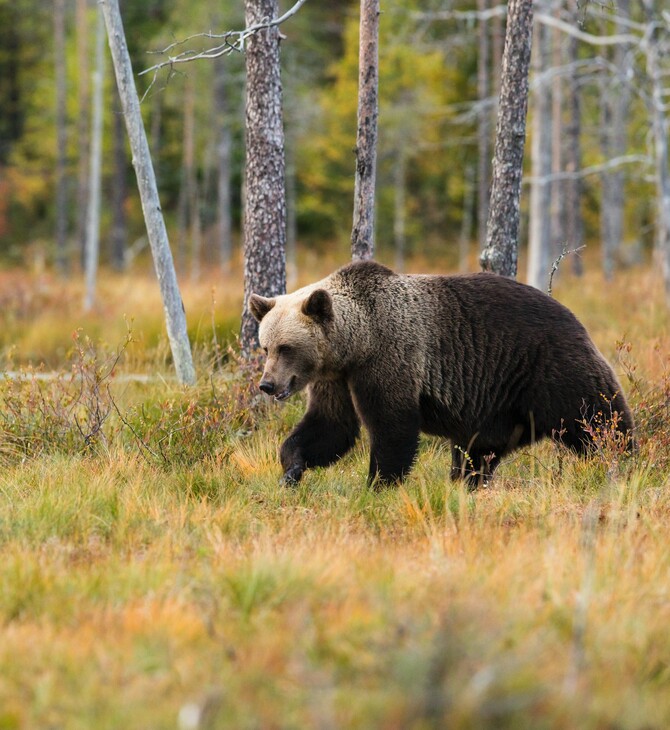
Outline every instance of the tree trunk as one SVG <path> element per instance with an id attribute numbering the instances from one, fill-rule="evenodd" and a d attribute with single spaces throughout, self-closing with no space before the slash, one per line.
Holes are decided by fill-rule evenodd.
<path id="1" fill-rule="evenodd" d="M 85 270 L 86 288 L 84 302 L 84 311 L 89 311 L 93 308 L 95 301 L 96 283 L 99 255 L 101 192 L 102 157 L 103 111 L 104 68 L 105 64 L 104 43 L 105 28 L 101 11 L 98 11 L 96 38 L 95 68 L 91 76 L 93 108 L 91 118 L 91 133 L 92 131 L 90 158 L 89 191 L 85 255 Z"/>
<path id="2" fill-rule="evenodd" d="M 217 216 L 218 246 L 220 263 L 224 273 L 230 273 L 232 261 L 232 206 L 231 183 L 232 153 L 232 137 L 228 98 L 228 88 L 227 59 L 223 58 L 215 61 L 215 76 L 214 95 L 216 126 L 218 131 L 217 150 Z"/>
<path id="3" fill-rule="evenodd" d="M 79 154 L 78 164 L 76 241 L 80 259 L 83 266 L 85 253 L 87 220 L 87 207 L 89 195 L 88 178 L 90 163 L 90 141 L 89 137 L 90 105 L 90 77 L 88 73 L 89 61 L 88 38 L 89 34 L 88 13 L 88 0 L 76 0 L 76 27 L 78 72 L 79 76 L 78 87 L 77 146 Z"/>
<path id="4" fill-rule="evenodd" d="M 127 219 L 125 207 L 128 191 L 126 169 L 126 154 L 124 121 L 117 90 L 115 93 L 119 107 L 115 109 L 113 121 L 113 147 L 114 171 L 112 189 L 112 220 L 111 243 L 111 261 L 113 268 L 117 271 L 122 271 L 126 269 L 127 229 Z"/>
<path id="5" fill-rule="evenodd" d="M 659 36 L 662 30 L 657 27 L 648 30 L 644 50 L 646 54 L 647 73 L 651 83 L 652 94 L 650 99 L 656 168 L 657 214 L 656 256 L 660 263 L 663 276 L 667 304 L 670 308 L 670 176 L 668 142 L 670 127 L 666 113 L 666 105 L 665 101 L 667 93 L 663 85 L 663 79 L 666 74 L 660 60 L 668 54 L 668 48 L 662 48 Z M 643 0 L 648 23 L 654 22 L 656 18 L 653 0 Z"/>
<path id="6" fill-rule="evenodd" d="M 360 9 L 359 84 L 357 137 L 356 142 L 356 165 L 353 221 L 351 241 L 352 259 L 357 260 L 368 260 L 374 256 L 374 224 L 377 136 L 378 132 L 378 52 L 380 0 L 361 0 Z"/>
<path id="7" fill-rule="evenodd" d="M 602 247 L 602 261 L 604 276 L 608 281 L 613 278 L 623 238 L 625 200 L 624 196 L 625 176 L 623 169 L 619 168 L 602 173 L 602 196 L 600 216 Z M 605 161 L 625 154 L 627 143 L 626 131 L 630 93 L 628 86 L 617 78 L 603 80 L 601 106 L 601 148 Z M 613 64 L 620 73 L 625 73 L 624 65 L 626 60 L 627 48 L 620 44 L 614 47 Z M 628 0 L 618 0 L 617 16 L 628 17 Z M 617 21 L 617 32 L 625 32 L 626 27 Z"/>
<path id="8" fill-rule="evenodd" d="M 195 384 L 195 373 L 187 330 L 185 313 L 180 293 L 159 200 L 155 177 L 142 118 L 129 55 L 117 0 L 99 0 L 104 16 L 119 92 L 123 106 L 126 123 L 148 236 L 163 300 L 168 336 L 179 382 L 187 384 Z"/>
<path id="9" fill-rule="evenodd" d="M 65 47 L 65 0 L 54 0 L 54 49 L 56 100 L 56 143 L 55 188 L 55 213 L 56 267 L 61 274 L 65 274 L 68 269 L 67 234 L 68 222 L 67 189 L 67 85 Z"/>
<path id="10" fill-rule="evenodd" d="M 481 256 L 481 268 L 511 277 L 516 277 L 518 255 L 519 205 L 523 160 L 528 92 L 528 78 L 532 33 L 532 0 L 509 0 L 508 15 L 502 66 L 501 91 L 499 104 L 494 155 L 490 207 L 487 228 L 487 245 Z"/>
<path id="11" fill-rule="evenodd" d="M 556 73 L 552 81 L 551 93 L 552 97 L 552 159 L 551 168 L 552 174 L 560 174 L 564 168 L 564 141 L 565 137 L 564 114 L 564 82 L 562 74 Z M 565 224 L 566 214 L 566 188 L 565 181 L 555 180 L 551 184 L 551 235 L 550 260 L 554 260 L 561 254 L 566 242 L 566 228 Z M 564 65 L 565 53 L 560 31 L 552 29 L 552 65 L 555 70 Z M 553 15 L 559 19 L 562 11 L 562 0 L 553 0 Z"/>
<path id="12" fill-rule="evenodd" d="M 567 61 L 571 66 L 572 70 L 568 78 L 568 122 L 566 128 L 566 138 L 565 142 L 566 156 L 565 164 L 567 172 L 576 173 L 581 170 L 582 165 L 581 146 L 581 93 L 577 71 L 574 65 L 578 58 L 578 40 L 571 36 L 568 38 Z M 582 212 L 583 190 L 583 184 L 580 177 L 576 177 L 567 180 L 565 184 L 566 236 L 566 248 L 576 250 L 582 246 L 584 238 L 584 224 Z M 583 260 L 580 255 L 573 255 L 572 260 L 573 273 L 580 277 L 583 273 Z M 578 4 L 579 0 L 574 0 L 571 4 L 571 12 L 573 23 L 577 23 L 580 10 Z"/>
<path id="13" fill-rule="evenodd" d="M 248 308 L 249 296 L 254 293 L 270 297 L 285 293 L 286 283 L 285 246 L 286 236 L 285 165 L 282 114 L 282 93 L 279 56 L 279 32 L 276 27 L 260 31 L 248 39 L 246 55 L 246 139 L 244 245 L 244 302 L 240 340 L 243 353 L 248 356 L 258 347 L 257 324 Z M 247 28 L 266 18 L 275 18 L 278 14 L 278 0 L 245 0 L 245 20 Z"/>
<path id="14" fill-rule="evenodd" d="M 533 66 L 535 74 L 534 105 L 532 116 L 531 156 L 532 180 L 530 200 L 527 283 L 543 291 L 548 287 L 549 279 L 551 239 L 551 190 L 550 177 L 552 169 L 552 108 L 550 86 L 542 77 L 545 71 L 549 68 L 551 55 L 549 47 L 550 37 L 550 30 L 542 24 L 538 24 L 535 29 L 535 37 L 536 47 Z"/>
<path id="15" fill-rule="evenodd" d="M 490 177 L 490 114 L 487 102 L 490 95 L 490 49 L 488 21 L 480 18 L 479 22 L 478 39 L 477 86 L 480 109 L 478 116 L 478 179 L 477 183 L 478 225 L 478 235 L 480 252 L 484 250 L 486 243 L 486 229 L 488 217 Z M 484 13 L 489 5 L 488 0 L 477 0 L 477 8 L 479 12 Z"/>

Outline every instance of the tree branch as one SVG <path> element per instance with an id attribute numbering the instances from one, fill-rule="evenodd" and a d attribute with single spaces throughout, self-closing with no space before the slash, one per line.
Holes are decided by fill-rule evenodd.
<path id="1" fill-rule="evenodd" d="M 228 55 L 234 51 L 243 52 L 246 39 L 259 31 L 281 25 L 297 13 L 307 0 L 297 0 L 293 6 L 280 17 L 252 25 L 240 31 L 228 31 L 222 34 L 215 34 L 211 32 L 194 34 L 180 41 L 176 41 L 160 51 L 151 52 L 155 54 L 169 54 L 172 50 L 198 38 L 215 39 L 221 39 L 223 42 L 211 48 L 198 52 L 191 50 L 186 50 L 142 71 L 137 75 L 141 76 L 153 72 L 154 76 L 147 90 L 143 96 L 143 100 L 153 86 L 161 69 L 168 67 L 172 70 L 175 65 L 203 59 L 213 59 Z"/>
<path id="2" fill-rule="evenodd" d="M 612 158 L 606 162 L 594 165 L 575 171 L 566 171 L 555 173 L 541 177 L 534 177 L 530 176 L 524 177 L 523 184 L 527 185 L 535 183 L 547 183 L 557 181 L 571 180 L 580 179 L 591 175 L 598 174 L 619 167 L 626 164 L 639 163 L 650 164 L 651 160 L 648 156 L 635 154 Z"/>

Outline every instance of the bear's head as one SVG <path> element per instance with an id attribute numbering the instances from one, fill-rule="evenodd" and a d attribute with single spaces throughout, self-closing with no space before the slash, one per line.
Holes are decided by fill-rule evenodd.
<path id="1" fill-rule="evenodd" d="M 328 345 L 327 330 L 334 317 L 332 297 L 325 289 L 317 288 L 310 291 L 302 291 L 269 299 L 252 293 L 249 300 L 249 309 L 259 324 L 259 341 L 267 357 L 263 374 L 259 386 L 261 390 L 279 400 L 283 400 L 307 386 L 323 371 L 328 359 Z"/>

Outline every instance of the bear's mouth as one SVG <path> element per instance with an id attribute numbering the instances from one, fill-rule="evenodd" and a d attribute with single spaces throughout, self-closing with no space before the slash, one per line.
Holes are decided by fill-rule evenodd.
<path id="1" fill-rule="evenodd" d="M 293 392 L 293 388 L 295 381 L 295 376 L 293 376 L 289 382 L 288 386 L 282 391 L 274 396 L 275 401 L 282 401 L 287 399 Z"/>

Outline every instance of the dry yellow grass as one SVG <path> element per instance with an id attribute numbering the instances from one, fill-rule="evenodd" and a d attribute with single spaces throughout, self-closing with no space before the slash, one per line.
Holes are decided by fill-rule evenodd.
<path id="1" fill-rule="evenodd" d="M 490 488 L 472 494 L 448 482 L 448 450 L 436 440 L 424 439 L 416 468 L 404 487 L 373 493 L 364 488 L 367 452 L 364 441 L 337 466 L 309 473 L 298 489 L 280 488 L 276 446 L 301 411 L 300 403 L 272 407 L 234 426 L 219 418 L 220 433 L 204 436 L 185 427 L 213 408 L 209 390 L 224 394 L 234 385 L 229 372 L 208 374 L 193 394 L 167 383 L 112 386 L 119 407 L 143 432 L 150 447 L 162 442 L 166 459 L 154 458 L 110 415 L 108 441 L 79 454 L 74 446 L 39 450 L 21 461 L 19 444 L 8 450 L 0 481 L 0 728 L 534 728 L 614 730 L 670 727 L 670 577 L 668 432 L 657 426 L 643 441 L 640 453 L 618 464 L 608 452 L 587 463 L 544 444 L 508 459 Z M 650 271 L 634 271 L 606 286 L 596 278 L 578 284 L 567 277 L 555 288 L 589 326 L 602 350 L 612 356 L 618 340 L 627 339 L 645 387 L 660 383 L 669 354 L 668 317 Z M 110 288 L 110 312 L 131 304 L 149 309 L 138 284 Z M 187 292 L 187 309 L 208 322 L 209 294 Z M 120 367 L 166 367 L 149 346 Z M 156 435 L 151 422 L 167 412 L 172 420 Z M 152 328 L 137 314 L 137 331 Z M 144 403 L 144 422 L 131 410 Z M 216 318 L 233 317 L 223 306 Z"/>

